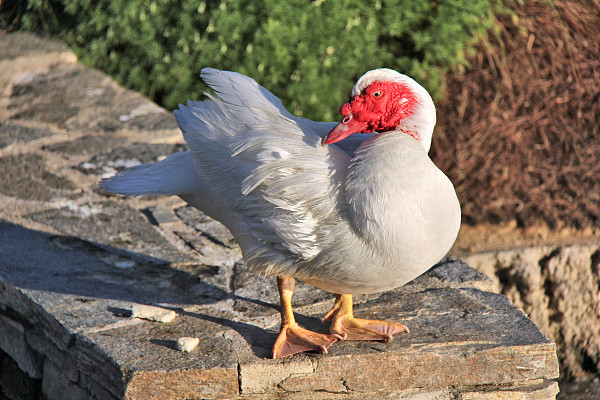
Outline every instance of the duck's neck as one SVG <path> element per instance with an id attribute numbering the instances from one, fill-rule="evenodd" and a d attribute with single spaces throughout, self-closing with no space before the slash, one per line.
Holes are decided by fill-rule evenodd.
<path id="1" fill-rule="evenodd" d="M 429 150 L 431 145 L 433 130 L 436 123 L 436 113 L 434 104 L 429 95 L 427 93 L 427 98 L 419 102 L 415 108 L 413 114 L 406 118 L 404 118 L 396 128 L 396 130 L 407 134 L 418 140 L 421 145 L 425 150 L 426 154 Z"/>

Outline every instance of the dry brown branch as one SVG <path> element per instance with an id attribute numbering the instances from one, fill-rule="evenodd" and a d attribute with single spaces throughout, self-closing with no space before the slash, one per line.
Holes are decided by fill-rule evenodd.
<path id="1" fill-rule="evenodd" d="M 600 1 L 557 0 L 550 2 L 543 0 L 510 3 L 517 18 L 499 17 L 499 37 L 491 36 L 489 46 L 482 45 L 472 61 L 472 69 L 463 75 L 451 75 L 448 79 L 447 101 L 438 106 L 438 130 L 431 155 L 434 160 L 453 180 L 463 207 L 465 221 L 469 223 L 517 221 L 519 226 L 529 226 L 544 222 L 553 227 L 560 226 L 587 227 L 600 223 L 600 43 Z"/>

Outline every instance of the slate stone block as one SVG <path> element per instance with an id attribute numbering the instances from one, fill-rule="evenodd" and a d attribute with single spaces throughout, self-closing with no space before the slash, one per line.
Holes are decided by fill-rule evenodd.
<path id="1" fill-rule="evenodd" d="M 0 193 L 9 196 L 17 197 L 22 199 L 48 201 L 54 197 L 73 196 L 73 190 L 76 188 L 71 181 L 65 178 L 48 171 L 46 167 L 43 157 L 33 154 L 27 155 L 9 155 L 4 157 L 0 157 L 0 170 L 4 172 L 1 180 L 0 178 Z"/>
<path id="2" fill-rule="evenodd" d="M 45 128 L 33 128 L 16 122 L 4 121 L 0 121 L 0 149 L 12 144 L 22 143 L 26 143 L 37 139 L 49 137 L 54 135 L 58 132 Z"/>
<path id="3" fill-rule="evenodd" d="M 12 400 L 36 400 L 40 399 L 41 393 L 41 379 L 34 379 L 28 376 L 25 372 L 21 370 L 16 362 L 7 354 L 0 349 L 0 399 L 3 395 Z"/>

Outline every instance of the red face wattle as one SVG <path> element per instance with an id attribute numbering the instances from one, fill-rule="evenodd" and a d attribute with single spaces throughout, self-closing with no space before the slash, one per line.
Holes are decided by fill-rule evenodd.
<path id="1" fill-rule="evenodd" d="M 359 94 L 341 106 L 340 113 L 344 115 L 342 121 L 321 141 L 324 145 L 340 141 L 354 133 L 384 132 L 396 128 L 402 119 L 412 114 L 417 100 L 415 95 L 407 87 L 396 82 L 385 82 L 376 81 L 367 87 Z"/>

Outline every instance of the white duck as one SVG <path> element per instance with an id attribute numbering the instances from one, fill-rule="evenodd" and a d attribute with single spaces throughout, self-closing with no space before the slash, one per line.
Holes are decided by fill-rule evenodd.
<path id="1" fill-rule="evenodd" d="M 245 75 L 206 68 L 201 77 L 215 90 L 204 102 L 190 101 L 175 111 L 175 117 L 191 150 L 175 154 L 160 162 L 132 168 L 102 181 L 101 185 L 110 192 L 128 195 L 176 195 L 226 226 L 231 231 L 242 250 L 246 265 L 256 273 L 276 276 L 281 302 L 281 330 L 273 349 L 273 358 L 310 350 L 325 352 L 335 340 L 391 340 L 393 334 L 409 330 L 403 325 L 392 322 L 355 319 L 352 313 L 352 295 L 385 291 L 405 284 L 426 271 L 446 254 L 455 240 L 460 226 L 460 207 L 452 184 L 427 156 L 436 119 L 434 104 L 427 91 L 411 78 L 389 69 L 378 69 L 365 73 L 353 87 L 349 102 L 340 107 L 343 118 L 339 124 L 318 122 L 296 117 L 287 112 L 278 98 Z M 334 306 L 322 320 L 331 322 L 330 335 L 315 333 L 299 327 L 294 319 L 291 302 L 295 278 L 337 295 Z M 351 135 L 363 132 L 372 135 L 357 135 L 333 145 Z"/>

